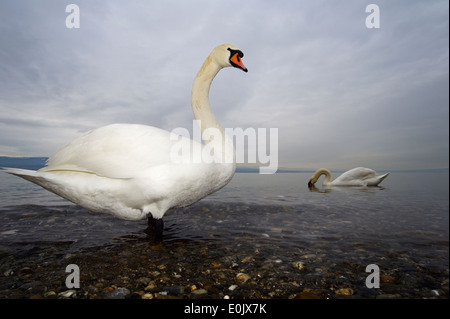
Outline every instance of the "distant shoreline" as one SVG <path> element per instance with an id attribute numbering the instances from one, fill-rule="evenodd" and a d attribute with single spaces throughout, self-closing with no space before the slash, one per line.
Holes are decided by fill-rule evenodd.
<path id="1" fill-rule="evenodd" d="M 34 170 L 44 167 L 48 157 L 20 157 L 4 156 L 0 156 L 0 167 L 7 167 L 29 169 L 34 169 Z M 413 172 L 420 173 L 449 173 L 449 168 L 437 168 L 435 169 L 416 169 L 394 170 L 377 170 L 378 172 L 405 173 Z M 314 173 L 316 169 L 301 169 L 283 168 L 279 168 L 276 173 Z M 242 166 L 237 166 L 236 173 L 259 173 L 259 168 L 255 168 Z M 346 170 L 336 170 L 330 169 L 331 172 L 340 173 Z"/>

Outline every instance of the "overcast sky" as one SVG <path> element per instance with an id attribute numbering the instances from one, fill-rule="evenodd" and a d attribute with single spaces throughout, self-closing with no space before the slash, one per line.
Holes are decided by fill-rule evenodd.
<path id="1" fill-rule="evenodd" d="M 121 1 L 1 0 L 0 5 L 0 155 L 19 156 L 49 156 L 59 148 L 90 129 L 113 123 L 139 123 L 171 130 L 177 127 L 185 127 L 192 131 L 192 112 L 190 106 L 190 93 L 193 79 L 204 59 L 216 45 L 227 42 L 237 45 L 245 54 L 243 61 L 249 70 L 248 74 L 232 68 L 223 70 L 216 78 L 211 89 L 211 106 L 220 123 L 227 128 L 278 128 L 278 159 L 280 167 L 347 169 L 363 165 L 377 170 L 430 168 L 447 168 L 449 164 L 449 1 L 374 0 L 318 1 L 206 1 L 195 0 L 183 1 Z M 66 28 L 66 5 L 76 3 L 80 10 L 80 28 Z M 380 28 L 366 28 L 366 5 L 376 3 L 380 10 Z"/>

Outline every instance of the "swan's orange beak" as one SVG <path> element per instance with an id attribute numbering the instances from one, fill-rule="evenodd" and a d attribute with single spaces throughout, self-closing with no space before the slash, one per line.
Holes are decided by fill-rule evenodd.
<path id="1" fill-rule="evenodd" d="M 245 72 L 248 72 L 248 70 L 243 63 L 239 54 L 239 53 L 236 52 L 230 59 L 231 63 L 233 66 L 241 69 Z"/>

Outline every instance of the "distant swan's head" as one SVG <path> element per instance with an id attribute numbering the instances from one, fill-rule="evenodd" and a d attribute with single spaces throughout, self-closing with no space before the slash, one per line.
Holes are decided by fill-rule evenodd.
<path id="1" fill-rule="evenodd" d="M 326 175 L 324 183 L 331 183 L 332 179 L 332 175 L 330 171 L 329 170 L 325 168 L 320 168 L 322 169 L 318 169 L 309 180 L 308 183 L 308 188 L 310 188 L 311 189 L 322 175 Z"/>
<path id="2" fill-rule="evenodd" d="M 244 71 L 247 72 L 248 70 L 244 65 L 242 61 L 242 57 L 244 56 L 243 52 L 234 45 L 230 44 L 221 44 L 213 49 L 210 55 L 215 62 L 219 65 L 223 67 L 235 67 Z"/>

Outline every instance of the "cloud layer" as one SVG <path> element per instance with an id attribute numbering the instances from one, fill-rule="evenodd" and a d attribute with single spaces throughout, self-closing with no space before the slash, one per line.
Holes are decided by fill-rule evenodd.
<path id="1" fill-rule="evenodd" d="M 65 24 L 67 3 L 53 0 L 33 1 L 7 1 L 0 2 L 0 155 L 49 156 L 58 148 L 90 129 L 116 122 L 148 124 L 170 130 L 177 127 L 191 128 L 190 91 L 193 78 L 204 59 L 214 46 L 226 42 L 237 44 L 244 53 L 244 61 L 250 72 L 246 74 L 230 69 L 223 70 L 214 81 L 211 91 L 211 104 L 218 119 L 224 127 L 279 128 L 279 165 L 285 167 L 347 169 L 358 166 L 385 169 L 448 168 L 449 136 L 449 38 L 448 1 L 377 1 L 380 11 L 380 29 L 366 28 L 366 5 L 359 1 L 220 1 L 77 1 L 73 1 L 80 7 L 80 29 L 68 29 Z"/>

